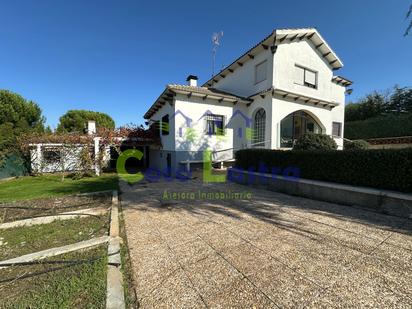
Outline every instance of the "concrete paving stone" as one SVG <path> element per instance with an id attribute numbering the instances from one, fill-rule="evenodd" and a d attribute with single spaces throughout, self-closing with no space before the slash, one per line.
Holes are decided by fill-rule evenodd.
<path id="1" fill-rule="evenodd" d="M 354 266 L 349 262 L 345 261 L 344 256 L 341 261 L 338 257 L 331 259 L 319 252 L 311 252 L 305 251 L 291 257 L 288 264 L 292 269 L 324 288 L 329 287 L 334 282 L 341 280 L 345 273 L 350 272 Z M 356 262 L 357 258 L 352 261 Z"/>
<path id="2" fill-rule="evenodd" d="M 299 307 L 310 300 L 313 296 L 318 294 L 323 289 L 300 275 L 281 264 L 274 261 L 260 271 L 248 277 L 251 281 L 275 303 L 280 307 L 292 308 Z"/>
<path id="3" fill-rule="evenodd" d="M 193 234 L 190 228 L 189 228 L 185 226 L 183 227 L 177 228 L 162 235 L 163 240 L 172 248 L 187 243 L 196 239 L 196 235 Z"/>
<path id="4" fill-rule="evenodd" d="M 265 252 L 271 256 L 271 258 L 285 265 L 290 266 L 295 264 L 295 261 L 301 259 L 303 255 L 307 254 L 306 252 L 292 243 L 283 241 L 280 237 L 272 237 L 268 236 L 268 237 L 260 239 L 252 243 L 255 244 L 254 245 Z"/>
<path id="5" fill-rule="evenodd" d="M 205 300 L 218 291 L 223 290 L 235 282 L 243 278 L 242 274 L 238 272 L 235 268 L 230 265 L 227 261 L 217 254 L 212 254 L 192 264 L 184 266 L 188 276 L 195 287 Z"/>
<path id="6" fill-rule="evenodd" d="M 371 255 L 362 260 L 363 267 L 383 278 L 390 288 L 412 298 L 412 252 L 399 248 L 395 248 L 387 244 L 383 244 L 376 249 Z"/>
<path id="7" fill-rule="evenodd" d="M 155 227 L 155 229 L 162 237 L 166 237 L 170 235 L 173 237 L 174 235 L 179 234 L 185 234 L 189 232 L 189 228 L 181 222 L 178 224 L 174 224 L 169 222 L 165 223 L 158 221 L 157 223 L 156 221 L 156 226 L 152 225 L 152 228 Z"/>
<path id="8" fill-rule="evenodd" d="M 376 247 L 381 241 L 377 239 L 373 239 L 365 237 L 362 235 L 357 234 L 342 230 L 337 230 L 325 238 L 325 243 L 330 242 L 356 250 L 363 253 L 368 253 Z"/>
<path id="9" fill-rule="evenodd" d="M 156 287 L 160 285 L 170 276 L 180 269 L 180 266 L 174 257 L 166 250 L 159 250 L 148 254 L 141 254 L 131 251 L 132 259 L 132 263 L 136 265 L 135 274 L 136 289 L 139 295 L 147 295 Z"/>
<path id="10" fill-rule="evenodd" d="M 195 290 L 183 271 L 179 270 L 174 274 L 166 279 L 163 284 L 154 289 L 150 294 L 139 299 L 139 304 L 141 308 L 204 308 L 206 307 L 200 296 Z"/>
<path id="11" fill-rule="evenodd" d="M 214 230 L 212 230 L 202 235 L 201 234 L 202 239 L 206 242 L 215 250 L 219 252 L 220 252 L 225 249 L 234 247 L 244 243 L 244 241 L 239 237 L 235 235 L 229 231 L 219 227 Z"/>
<path id="12" fill-rule="evenodd" d="M 359 268 L 350 272 L 346 273 L 342 279 L 332 284 L 330 291 L 345 300 L 346 307 L 354 307 L 358 308 L 362 307 L 375 308 L 406 308 L 412 305 L 411 299 L 392 290 L 386 281 L 382 276 L 361 264 Z"/>
<path id="13" fill-rule="evenodd" d="M 306 199 L 233 184 L 204 184 L 197 180 L 187 183 L 147 184 L 147 188 L 137 193 L 131 192 L 126 195 L 127 206 L 123 208 L 127 234 L 136 285 L 136 292 L 142 308 L 162 307 L 175 308 L 203 307 L 222 308 L 232 307 L 247 308 L 259 307 L 266 308 L 275 306 L 299 308 L 386 307 L 411 308 L 412 269 L 411 265 L 412 221 L 384 215 L 361 209 Z M 198 190 L 221 191 L 227 189 L 252 192 L 253 201 L 185 201 L 162 207 L 159 199 L 166 186 L 171 190 Z M 237 269 L 247 274 L 245 279 Z"/>
<path id="14" fill-rule="evenodd" d="M 252 284 L 246 279 L 243 279 L 235 283 L 225 290 L 219 292 L 212 297 L 207 299 L 207 303 L 208 307 L 213 308 L 260 308 L 264 309 L 269 308 L 277 308 L 277 306 L 263 293 Z"/>
<path id="15" fill-rule="evenodd" d="M 194 233 L 197 235 L 204 235 L 214 231 L 220 228 L 220 225 L 216 223 L 211 221 L 206 221 L 208 222 L 203 222 L 189 225 L 190 230 L 191 228 L 192 233 Z M 184 218 L 181 219 L 184 220 Z"/>
<path id="16" fill-rule="evenodd" d="M 134 245 L 135 244 L 139 246 L 140 248 L 144 248 L 158 245 L 163 243 L 163 239 L 155 232 L 150 230 L 146 230 L 142 231 L 143 230 L 138 229 L 136 234 L 128 240 Z"/>
<path id="17" fill-rule="evenodd" d="M 234 225 L 225 225 L 225 229 L 240 237 L 241 238 L 248 240 L 246 241 L 251 241 L 259 239 L 261 237 L 265 236 L 264 232 L 258 229 L 252 228 L 246 224 L 242 224 Z"/>
<path id="18" fill-rule="evenodd" d="M 380 259 L 387 263 L 390 267 L 396 266 L 402 269 L 409 270 L 412 272 L 412 267 L 409 269 L 407 267 L 412 261 L 412 251 L 406 249 L 401 247 L 395 246 L 392 244 L 384 242 L 375 249 L 371 254 L 371 255 Z"/>
<path id="19" fill-rule="evenodd" d="M 179 220 L 185 225 L 193 226 L 205 224 L 205 223 L 209 222 L 209 219 L 204 217 L 204 216 L 199 215 L 190 213 L 186 214 L 179 213 L 175 213 L 174 216 L 175 216 L 177 220 Z M 182 220 L 182 219 L 184 219 L 183 223 Z"/>
<path id="20" fill-rule="evenodd" d="M 402 247 L 407 250 L 412 251 L 412 225 L 411 223 L 409 227 L 409 221 L 412 221 L 412 220 L 409 220 L 407 225 L 405 225 L 403 230 L 399 230 L 395 232 L 393 232 L 387 240 L 386 242 L 395 246 Z"/>
<path id="21" fill-rule="evenodd" d="M 369 238 L 375 239 L 379 241 L 383 241 L 384 240 L 393 232 L 387 229 L 383 229 L 377 228 L 373 226 L 365 224 L 352 222 L 347 222 L 341 227 L 346 230 L 363 236 Z"/>
<path id="22" fill-rule="evenodd" d="M 328 290 L 321 290 L 323 291 L 319 291 L 319 293 L 315 295 L 306 302 L 299 306 L 301 308 L 312 308 L 316 309 L 320 308 L 322 309 L 337 308 L 351 308 L 344 298 L 342 298 Z"/>
<path id="23" fill-rule="evenodd" d="M 220 253 L 232 264 L 246 276 L 257 272 L 263 268 L 270 263 L 272 259 L 270 255 L 263 252 L 254 246 L 247 243 L 243 243 L 235 247 L 228 248 L 224 250 Z"/>
<path id="24" fill-rule="evenodd" d="M 199 238 L 197 238 L 185 244 L 174 247 L 173 251 L 180 264 L 184 266 L 195 263 L 200 260 L 205 258 L 211 255 L 215 254 L 215 251 L 204 241 Z"/>
<path id="25" fill-rule="evenodd" d="M 325 222 L 318 221 L 314 219 L 309 218 L 300 216 L 301 215 L 295 215 L 300 217 L 299 220 L 302 231 L 303 230 L 307 231 L 307 233 L 312 233 L 317 238 L 321 238 L 329 234 L 337 229 L 337 227 L 332 224 Z"/>
<path id="26" fill-rule="evenodd" d="M 302 222 L 299 226 L 284 228 L 278 233 L 278 237 L 287 242 L 297 242 L 301 243 L 307 241 L 315 241 L 319 242 L 324 240 L 326 237 L 326 235 L 329 235 L 335 232 L 336 230 L 332 228 L 327 228 L 323 226 L 319 228 L 319 232 L 316 228 L 312 223 L 308 223 Z"/>

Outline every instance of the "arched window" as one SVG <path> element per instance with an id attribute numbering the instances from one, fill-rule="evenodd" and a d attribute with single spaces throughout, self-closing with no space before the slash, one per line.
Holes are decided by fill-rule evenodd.
<path id="1" fill-rule="evenodd" d="M 318 124 L 316 120 L 307 113 L 303 111 L 297 111 L 290 114 L 284 118 L 281 122 L 281 147 L 290 148 L 294 146 L 294 141 L 304 134 L 307 133 L 311 133 L 322 134 L 322 128 L 320 124 Z"/>
<path id="2" fill-rule="evenodd" d="M 265 133 L 266 119 L 266 115 L 265 110 L 262 108 L 256 112 L 254 119 L 253 130 L 253 136 L 252 143 L 254 147 L 264 147 L 265 145 Z"/>

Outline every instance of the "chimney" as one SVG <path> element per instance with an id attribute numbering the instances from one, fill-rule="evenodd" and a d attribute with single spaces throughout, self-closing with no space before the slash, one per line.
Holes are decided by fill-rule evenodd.
<path id="1" fill-rule="evenodd" d="M 88 135 L 92 135 L 96 134 L 96 122 L 92 120 L 89 120 L 87 123 L 87 133 Z"/>
<path id="2" fill-rule="evenodd" d="M 197 83 L 198 77 L 194 75 L 189 75 L 186 80 L 187 81 L 189 86 L 197 87 Z"/>

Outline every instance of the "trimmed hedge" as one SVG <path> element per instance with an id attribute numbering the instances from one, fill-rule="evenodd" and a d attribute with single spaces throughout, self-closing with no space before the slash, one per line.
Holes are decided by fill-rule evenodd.
<path id="1" fill-rule="evenodd" d="M 367 149 L 371 146 L 370 145 L 367 141 L 363 140 L 354 140 L 352 141 L 344 140 L 344 150 L 352 150 Z"/>
<path id="2" fill-rule="evenodd" d="M 357 150 L 345 151 L 286 151 L 262 149 L 249 149 L 236 151 L 236 160 L 235 167 L 242 169 L 262 172 L 262 166 L 265 167 L 266 172 L 273 172 L 277 174 L 282 174 L 282 170 L 286 168 L 298 168 L 300 171 L 300 177 L 306 179 L 320 180 L 346 184 L 407 192 L 412 192 L 412 148 L 404 149 Z"/>
<path id="3" fill-rule="evenodd" d="M 366 119 L 367 120 L 345 122 L 345 138 L 352 139 L 361 139 L 378 138 L 389 137 L 412 136 L 412 115 L 410 112 L 409 114 L 399 115 L 401 116 L 393 115 L 389 115 L 381 117 Z"/>
<path id="4" fill-rule="evenodd" d="M 337 145 L 333 138 L 327 135 L 321 134 L 307 133 L 298 138 L 293 148 L 293 150 L 335 150 L 337 149 Z"/>

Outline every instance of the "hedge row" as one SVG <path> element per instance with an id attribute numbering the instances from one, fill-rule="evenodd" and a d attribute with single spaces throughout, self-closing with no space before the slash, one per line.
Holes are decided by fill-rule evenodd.
<path id="1" fill-rule="evenodd" d="M 382 117 L 372 118 L 366 120 L 346 122 L 345 125 L 345 138 L 352 139 L 365 139 L 374 138 L 389 137 L 412 136 L 412 114 L 406 114 L 400 116 L 390 115 Z"/>
<path id="2" fill-rule="evenodd" d="M 280 175 L 287 168 L 291 169 L 296 168 L 300 171 L 300 177 L 306 179 L 320 180 L 340 183 L 406 192 L 412 192 L 412 148 L 400 149 L 364 150 L 332 151 L 285 151 L 261 149 L 254 149 L 240 150 L 236 152 L 236 160 L 235 167 L 247 170 L 273 172 Z"/>

